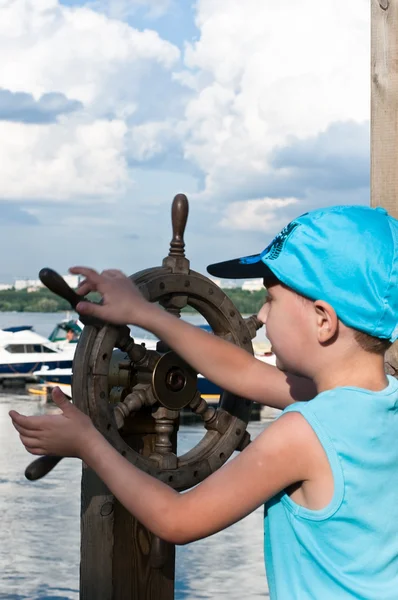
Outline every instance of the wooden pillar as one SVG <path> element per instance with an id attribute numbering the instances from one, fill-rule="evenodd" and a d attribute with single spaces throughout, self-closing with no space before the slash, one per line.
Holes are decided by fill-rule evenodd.
<path id="1" fill-rule="evenodd" d="M 156 538 L 134 518 L 127 511 L 116 499 L 92 470 L 84 466 L 82 480 L 80 600 L 174 600 L 175 547 Z M 154 451 L 155 436 L 153 419 L 138 414 L 130 420 L 130 433 L 126 442 L 137 451 L 146 456 Z M 172 435 L 173 451 L 176 451 L 177 435 Z"/>
<path id="2" fill-rule="evenodd" d="M 371 0 L 371 206 L 382 206 L 393 216 L 398 219 L 398 0 Z M 398 377 L 398 343 L 395 343 L 387 353 L 386 358 L 386 371 Z"/>
<path id="3" fill-rule="evenodd" d="M 371 205 L 385 207 L 393 217 L 398 218 L 398 0 L 371 0 L 371 17 L 372 21 L 371 32 L 372 43 L 371 48 L 371 92 L 372 96 L 371 107 Z"/>

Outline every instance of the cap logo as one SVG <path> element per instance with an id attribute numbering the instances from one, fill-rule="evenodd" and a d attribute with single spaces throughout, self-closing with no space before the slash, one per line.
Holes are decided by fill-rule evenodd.
<path id="1" fill-rule="evenodd" d="M 281 253 L 287 240 L 293 232 L 293 231 L 301 224 L 293 221 L 283 228 L 283 229 L 272 241 L 261 254 L 261 258 L 266 258 L 269 260 L 275 260 Z"/>

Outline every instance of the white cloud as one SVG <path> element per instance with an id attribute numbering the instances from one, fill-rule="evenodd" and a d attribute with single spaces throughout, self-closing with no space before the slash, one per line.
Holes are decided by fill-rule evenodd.
<path id="1" fill-rule="evenodd" d="M 0 62 L 1 86 L 12 91 L 23 91 L 32 93 L 36 97 L 47 92 L 57 91 L 90 105 L 104 99 L 106 94 L 117 101 L 128 99 L 139 82 L 139 78 L 152 61 L 169 70 L 179 57 L 179 50 L 152 30 L 139 31 L 122 22 L 110 19 L 103 15 L 84 7 L 69 8 L 58 4 L 57 0 L 15 0 L 10 3 L 0 1 Z M 129 79 L 123 79 L 128 71 Z"/>
<path id="2" fill-rule="evenodd" d="M 199 0 L 195 6 L 199 40 L 186 47 L 184 71 L 179 68 L 179 50 L 152 30 L 138 31 L 120 20 L 126 10 L 148 9 L 154 16 L 172 7 L 173 0 L 100 0 L 71 8 L 61 5 L 55 0 L 0 0 L 0 87 L 13 92 L 26 92 L 36 99 L 55 91 L 83 104 L 84 108 L 54 124 L 38 126 L 2 123 L 0 196 L 7 198 L 47 198 L 70 199 L 97 196 L 112 197 L 126 186 L 131 178 L 127 157 L 143 163 L 174 152 L 203 173 L 204 190 L 196 195 L 196 200 L 211 199 L 213 203 L 250 199 L 247 212 L 255 210 L 251 203 L 257 198 L 300 195 L 301 190 L 261 189 L 264 179 L 278 184 L 284 176 L 283 169 L 272 164 L 271 158 L 276 149 L 318 134 L 337 121 L 364 122 L 369 116 L 369 13 L 366 0 L 355 0 L 344 6 L 334 0 L 287 0 L 283 3 L 259 0 Z M 167 97 L 162 78 L 174 85 L 174 98 Z M 238 227 L 232 212 L 223 219 L 224 226 Z M 286 201 L 273 207 L 275 214 L 283 214 Z M 153 84 L 146 95 L 148 80 Z"/>
<path id="3" fill-rule="evenodd" d="M 299 201 L 295 198 L 285 198 L 281 199 L 271 198 L 262 198 L 264 199 L 251 200 L 231 203 L 225 210 L 224 215 L 220 223 L 222 227 L 235 230 L 246 231 L 257 231 L 265 233 L 272 233 L 286 225 L 286 220 L 281 210 L 289 206 L 297 204 Z"/>
<path id="4" fill-rule="evenodd" d="M 167 148 L 173 140 L 177 140 L 180 144 L 183 133 L 179 129 L 179 122 L 171 121 L 150 121 L 131 128 L 127 137 L 129 148 L 129 155 L 136 160 L 144 162 L 153 158 L 153 157 L 166 152 Z"/>
<path id="5" fill-rule="evenodd" d="M 179 58 L 179 50 L 152 30 L 139 31 L 122 22 L 110 18 L 86 7 L 67 7 L 59 4 L 57 0 L 0 0 L 0 87 L 13 92 L 26 92 L 37 100 L 46 93 L 57 92 L 82 103 L 85 107 L 76 115 L 62 118 L 57 124 L 36 126 L 19 123 L 2 122 L 0 140 L 0 197 L 8 198 L 80 199 L 94 194 L 107 197 L 122 189 L 129 178 L 124 137 L 127 131 L 126 121 L 136 112 L 143 79 L 152 68 L 168 72 Z"/>
<path id="6" fill-rule="evenodd" d="M 112 196 L 122 191 L 128 182 L 129 178 L 126 162 L 124 156 L 124 137 L 126 133 L 126 124 L 121 121 L 97 120 L 91 123 L 75 123 L 68 121 L 53 125 L 27 125 L 20 123 L 0 122 L 0 192 L 3 198 L 63 200 L 70 198 L 80 201 L 82 197 Z"/>
<path id="7" fill-rule="evenodd" d="M 196 22 L 201 34 L 197 42 L 187 47 L 185 62 L 188 71 L 176 76 L 198 92 L 188 103 L 185 115 L 188 134 L 185 143 L 185 157 L 200 167 L 206 175 L 206 187 L 202 197 L 228 196 L 232 191 L 244 190 L 250 178 L 270 171 L 268 158 L 272 149 L 288 142 L 290 136 L 301 138 L 314 135 L 326 129 L 331 122 L 350 120 L 361 122 L 369 118 L 369 10 L 367 0 L 356 0 L 343 4 L 330 0 L 310 0 L 275 2 L 260 0 L 198 0 Z"/>

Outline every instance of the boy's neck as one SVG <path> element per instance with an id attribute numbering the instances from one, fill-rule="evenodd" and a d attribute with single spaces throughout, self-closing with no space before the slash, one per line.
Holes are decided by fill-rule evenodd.
<path id="1" fill-rule="evenodd" d="M 314 376 L 314 380 L 318 393 L 340 387 L 356 387 L 376 392 L 381 391 L 388 386 L 388 380 L 385 373 L 384 364 L 384 357 L 367 352 L 363 352 L 350 358 L 346 356 L 342 359 L 336 362 L 330 362 Z"/>

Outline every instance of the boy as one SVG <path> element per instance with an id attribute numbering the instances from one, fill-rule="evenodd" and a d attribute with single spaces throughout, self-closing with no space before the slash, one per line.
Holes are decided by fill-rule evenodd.
<path id="1" fill-rule="evenodd" d="M 26 417 L 13 411 L 9 413 L 25 447 L 33 454 L 50 454 L 79 457 L 93 469 L 125 507 L 159 537 L 181 545 L 212 534 L 227 527 L 265 503 L 265 554 L 271 599 L 288 600 L 308 599 L 325 600 L 333 599 L 390 600 L 398 598 L 398 382 L 384 373 L 384 352 L 398 336 L 398 222 L 381 209 L 372 209 L 362 206 L 340 206 L 309 212 L 289 224 L 261 254 L 208 267 L 212 275 L 235 278 L 263 277 L 270 297 L 259 313 L 278 360 L 276 368 L 256 360 L 246 352 L 173 317 L 154 304 L 148 303 L 125 275 L 112 270 L 101 273 L 82 267 L 72 268 L 70 272 L 86 276 L 78 292 L 100 291 L 104 305 L 78 304 L 78 311 L 115 323 L 131 323 L 150 330 L 199 371 L 220 386 L 255 401 L 285 409 L 281 416 L 238 456 L 193 489 L 181 494 L 129 464 L 92 425 L 91 421 L 56 390 L 53 398 L 63 412 L 62 416 Z"/>

